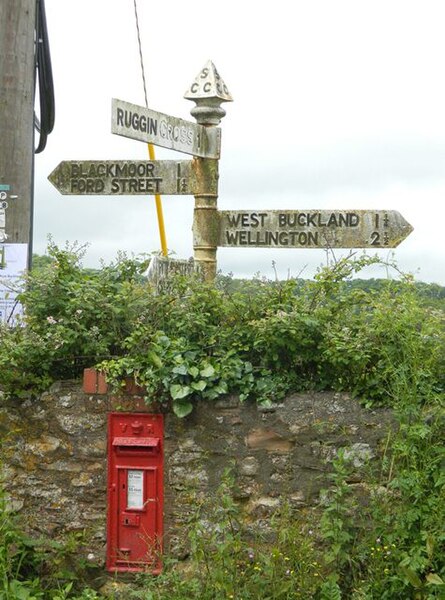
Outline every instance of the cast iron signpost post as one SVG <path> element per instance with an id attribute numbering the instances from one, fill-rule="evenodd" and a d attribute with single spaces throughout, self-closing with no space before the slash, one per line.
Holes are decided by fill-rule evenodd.
<path id="1" fill-rule="evenodd" d="M 214 193 L 209 193 L 210 186 L 204 183 L 208 182 L 217 185 L 218 175 L 218 162 L 209 158 L 194 158 L 202 183 L 202 189 L 200 193 L 195 193 L 195 202 L 193 226 L 193 240 L 195 264 L 202 274 L 205 280 L 211 281 L 215 278 L 217 269 L 217 261 L 216 257 L 218 242 L 218 231 L 217 188 Z M 232 97 L 212 62 L 210 60 L 200 72 L 184 96 L 186 99 L 193 100 L 196 104 L 191 111 L 192 116 L 196 119 L 198 124 L 204 126 L 208 132 L 212 132 L 226 114 L 224 109 L 220 106 L 222 102 L 232 101 Z"/>

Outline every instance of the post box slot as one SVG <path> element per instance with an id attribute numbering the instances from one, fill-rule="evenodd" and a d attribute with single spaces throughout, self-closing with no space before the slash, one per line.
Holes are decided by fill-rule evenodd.
<path id="1" fill-rule="evenodd" d="M 157 448 L 159 445 L 159 438 L 151 437 L 144 438 L 142 437 L 114 437 L 112 444 L 114 446 L 129 447 L 140 446 L 138 447 Z"/>
<path id="2" fill-rule="evenodd" d="M 139 453 L 148 454 L 155 454 L 159 452 L 159 438 L 155 438 L 151 437 L 147 438 L 133 437 L 114 437 L 112 444 L 118 454 L 141 454 Z"/>
<path id="3" fill-rule="evenodd" d="M 122 454 L 142 453 L 147 454 L 153 454 L 156 452 L 156 448 L 153 448 L 145 446 L 117 446 L 117 453 Z"/>

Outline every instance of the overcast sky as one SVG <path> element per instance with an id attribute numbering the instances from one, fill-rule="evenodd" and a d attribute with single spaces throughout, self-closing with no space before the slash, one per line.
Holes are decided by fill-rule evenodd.
<path id="1" fill-rule="evenodd" d="M 399 211 L 415 230 L 393 253 L 401 269 L 415 273 L 417 279 L 445 284 L 443 225 L 445 218 L 445 35 L 445 2 L 441 0 L 285 0 L 229 3 L 192 0 L 137 1 L 150 108 L 189 120 L 193 103 L 182 97 L 208 59 L 213 61 L 235 101 L 223 105 L 228 113 L 221 123 L 222 145 L 218 207 L 224 209 L 382 209 Z M 78 241 L 90 244 L 85 264 L 98 265 L 100 258 L 110 262 L 121 249 L 135 255 L 154 252 L 160 248 L 154 196 L 61 196 L 46 178 L 61 160 L 147 159 L 146 144 L 111 134 L 111 98 L 145 105 L 133 0 L 46 0 L 56 100 L 56 123 L 44 153 L 36 156 L 35 191 L 34 252 L 44 253 L 49 233 L 57 243 Z M 260 274 L 273 278 L 272 260 L 281 277 L 300 274 L 310 276 L 327 259 L 324 250 L 218 249 L 218 268 L 239 277 Z M 172 196 L 162 198 L 168 246 L 180 259 L 193 256 L 191 231 L 194 201 L 192 196 Z M 157 159 L 188 159 L 187 155 L 156 147 Z M 379 251 L 382 258 L 388 258 L 388 250 Z M 336 258 L 348 252 L 337 249 Z M 386 276 L 383 269 L 372 276 Z"/>

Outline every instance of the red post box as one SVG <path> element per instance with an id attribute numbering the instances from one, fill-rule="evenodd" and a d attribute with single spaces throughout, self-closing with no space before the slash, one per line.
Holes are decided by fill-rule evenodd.
<path id="1" fill-rule="evenodd" d="M 114 572 L 128 571 L 133 572 L 149 570 L 154 573 L 159 573 L 161 569 L 161 561 L 163 526 L 163 416 L 159 414 L 129 413 L 117 413 L 109 414 L 108 433 L 108 504 L 107 527 L 107 570 Z"/>

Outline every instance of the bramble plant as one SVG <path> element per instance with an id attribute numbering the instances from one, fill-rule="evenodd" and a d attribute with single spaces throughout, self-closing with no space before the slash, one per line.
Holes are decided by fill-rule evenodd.
<path id="1" fill-rule="evenodd" d="M 214 285 L 177 277 L 158 292 L 143 276 L 148 262 L 120 255 L 116 262 L 97 271 L 86 270 L 81 267 L 82 249 L 64 251 L 50 243 L 48 263 L 28 276 L 20 300 L 24 307 L 23 324 L 10 328 L 2 326 L 0 330 L 0 385 L 6 394 L 21 396 L 44 389 L 55 379 L 79 377 L 84 367 L 96 365 L 106 373 L 109 383 L 119 389 L 129 375 L 147 390 L 146 400 L 172 404 L 174 412 L 180 417 L 188 416 L 196 399 L 212 400 L 228 393 L 238 393 L 242 399 L 255 398 L 257 402 L 266 403 L 281 399 L 287 392 L 314 388 L 352 391 L 370 406 L 377 403 L 395 406 L 399 392 L 390 384 L 402 366 L 410 375 L 403 384 L 415 388 L 420 399 L 432 385 L 443 390 L 445 376 L 444 327 L 443 312 L 424 307 L 410 278 L 380 283 L 376 292 L 351 285 L 351 278 L 364 268 L 377 262 L 375 257 L 348 258 L 320 271 L 312 281 L 290 280 L 283 282 L 270 282 L 258 279 L 233 286 L 227 277 Z"/>

